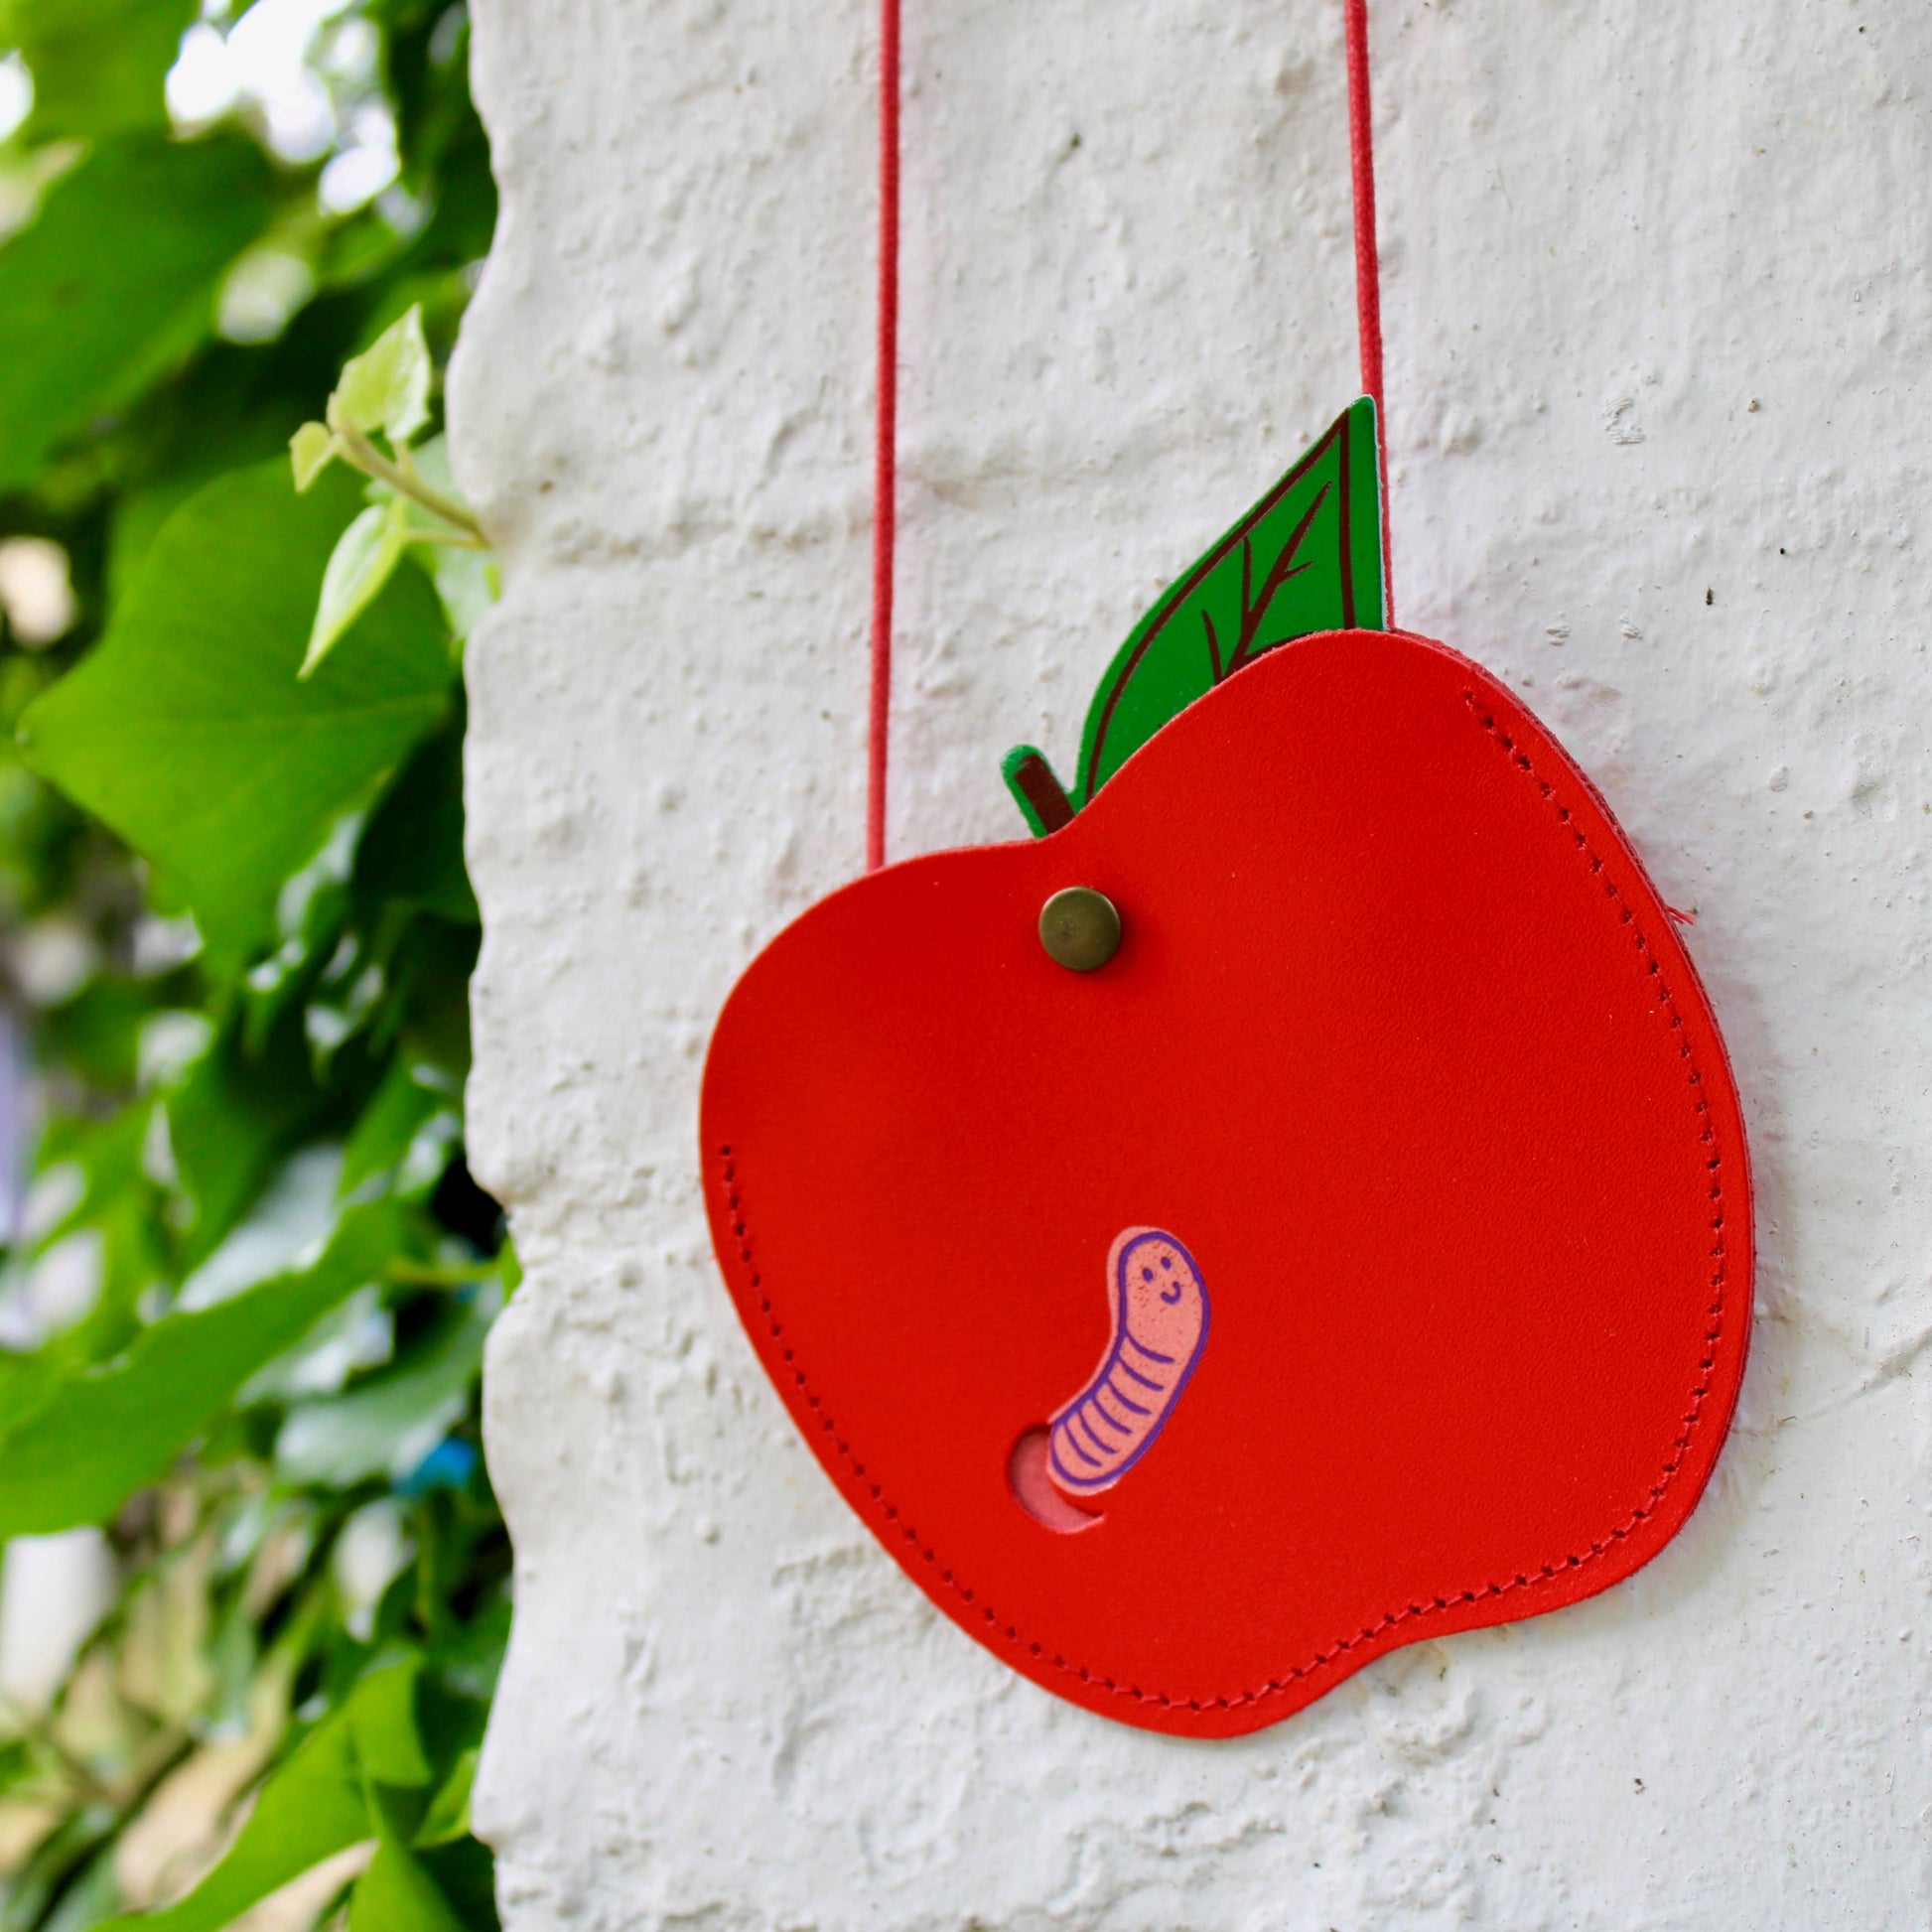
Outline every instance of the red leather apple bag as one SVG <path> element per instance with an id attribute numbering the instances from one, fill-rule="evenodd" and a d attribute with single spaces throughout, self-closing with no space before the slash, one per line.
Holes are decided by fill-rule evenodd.
<path id="1" fill-rule="evenodd" d="M 1159 1730 L 1222 1736 L 1277 1722 L 1397 1645 L 1557 1608 L 1607 1587 L 1653 1557 L 1688 1518 L 1720 1452 L 1743 1369 L 1751 1311 L 1751 1187 L 1739 1105 L 1714 1016 L 1668 912 L 1601 798 L 1550 735 L 1496 679 L 1444 645 L 1382 625 L 1380 490 L 1340 425 L 1144 620 L 1109 675 L 1071 795 L 1039 763 L 1014 778 L 1037 838 L 922 857 L 870 873 L 809 909 L 754 960 L 724 1006 L 705 1070 L 700 1149 L 714 1244 L 750 1340 L 800 1430 L 846 1501 L 941 1611 L 1025 1677 L 1092 1711 Z M 1073 887 L 1101 926 L 1050 930 L 1041 908 Z M 1366 63 L 1351 74 L 1361 211 Z"/>

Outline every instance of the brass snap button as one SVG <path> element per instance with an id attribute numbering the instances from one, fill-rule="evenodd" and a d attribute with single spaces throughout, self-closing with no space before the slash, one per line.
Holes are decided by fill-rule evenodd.
<path id="1" fill-rule="evenodd" d="M 1039 937 L 1047 954 L 1062 967 L 1081 972 L 1092 971 L 1105 964 L 1117 951 L 1123 930 L 1119 911 L 1103 894 L 1087 887 L 1071 887 L 1051 895 L 1040 911 L 1038 923 Z"/>

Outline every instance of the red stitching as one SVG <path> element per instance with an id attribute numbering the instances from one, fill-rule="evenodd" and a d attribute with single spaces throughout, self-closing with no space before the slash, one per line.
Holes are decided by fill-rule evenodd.
<path id="1" fill-rule="evenodd" d="M 1136 1702 L 1197 1712 L 1240 1709 L 1284 1692 L 1352 1649 L 1408 1621 L 1427 1618 L 1512 1592 L 1597 1561 L 1646 1521 L 1676 1478 L 1702 1416 L 1725 1315 L 1725 1247 L 1721 1155 L 1696 1061 L 1687 1038 L 1677 1045 L 1694 1098 L 1694 1113 L 1703 1121 L 1699 1140 L 1711 1150 L 1706 1169 L 1711 1173 L 1713 1297 L 1699 1379 L 1668 1458 L 1645 1503 L 1585 1552 L 1575 1552 L 1510 1579 L 1392 1611 L 1256 1689 L 1209 1699 L 1175 1697 L 1127 1685 L 1055 1654 L 1049 1661 L 1056 1669 Z M 891 1503 L 820 1410 L 819 1400 L 786 1347 L 782 1355 L 806 1400 L 834 1441 L 838 1452 L 915 1551 L 940 1574 L 941 1581 L 1012 1642 L 1027 1642 L 1036 1660 L 1047 1661 L 1038 1643 L 1024 1638 L 990 1606 L 978 1602 L 972 1589 L 959 1582 Z M 1571 810 L 1556 802 L 1552 785 L 1538 777 L 1529 759 L 1478 705 L 1475 691 L 1461 694 L 1473 718 L 1549 800 L 1592 874 L 1601 875 L 1604 863 L 1571 821 Z M 754 1262 L 732 1148 L 719 1149 L 732 1228 L 751 1287 L 775 1341 L 782 1332 Z M 1660 964 L 1615 884 L 1605 881 L 1606 900 L 1615 906 L 1649 977 L 1660 974 Z M 1685 1023 L 1668 988 L 1660 982 L 1655 992 L 1669 1031 L 1682 1035 Z"/>

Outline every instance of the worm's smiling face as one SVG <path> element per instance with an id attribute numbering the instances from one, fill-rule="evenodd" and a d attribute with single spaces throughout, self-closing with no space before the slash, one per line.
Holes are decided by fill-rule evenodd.
<path id="1" fill-rule="evenodd" d="M 1136 1234 L 1123 1245 L 1118 1262 L 1124 1328 L 1134 1339 L 1178 1361 L 1193 1354 L 1206 1322 L 1206 1296 L 1200 1275 L 1187 1251 L 1169 1235 L 1150 1231 Z"/>

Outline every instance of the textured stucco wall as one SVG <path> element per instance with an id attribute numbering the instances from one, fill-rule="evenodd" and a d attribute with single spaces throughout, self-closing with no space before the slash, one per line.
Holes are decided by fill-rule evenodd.
<path id="1" fill-rule="evenodd" d="M 512 1928 L 1404 1929 L 1901 1927 L 1932 1916 L 1932 1653 L 1927 855 L 1932 833 L 1926 528 L 1932 393 L 1932 13 L 1918 0 L 1374 0 L 1400 617 L 1506 673 L 1586 762 L 1675 903 L 1726 1029 L 1753 1131 L 1763 1238 L 1753 1360 L 1730 1449 L 1690 1529 L 1640 1578 L 1569 1613 L 1401 1653 L 1283 1726 L 1231 1745 L 1186 1745 L 1109 1725 L 1013 1679 L 931 1611 L 835 1499 L 756 1369 L 708 1256 L 693 1159 L 697 1080 L 710 1022 L 739 966 L 861 858 L 873 159 L 870 6 L 851 0 L 477 0 L 477 77 L 505 193 L 504 219 L 452 384 L 460 472 L 504 552 L 507 599 L 472 646 L 471 844 L 488 931 L 478 986 L 473 1148 L 530 1272 L 489 1353 L 488 1449 L 518 1545 L 518 1620 L 478 1800 Z M 1017 834 L 995 761 L 1023 736 L 1069 758 L 1087 691 L 1154 591 L 1348 397 L 1353 367 L 1339 9 L 1334 0 L 908 0 L 900 677 L 896 713 L 895 852 Z"/>

